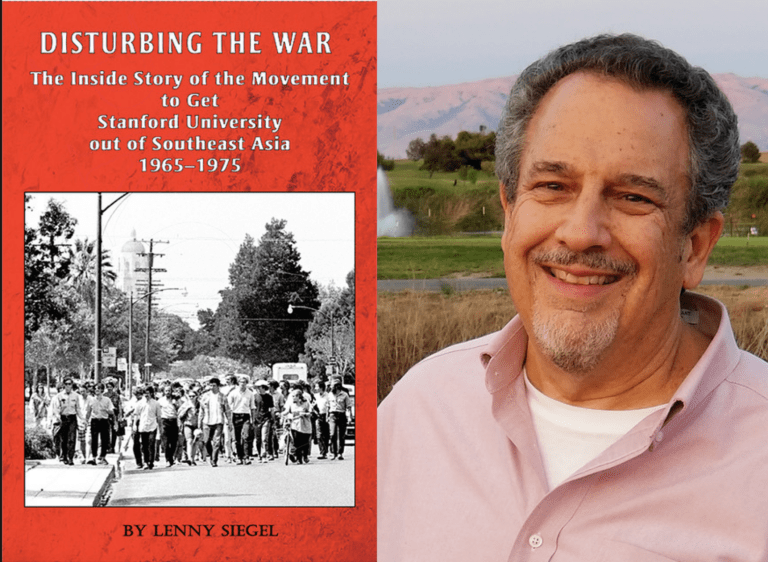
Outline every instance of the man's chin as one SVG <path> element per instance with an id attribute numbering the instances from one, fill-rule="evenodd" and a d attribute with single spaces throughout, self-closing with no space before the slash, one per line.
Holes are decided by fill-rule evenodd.
<path id="1" fill-rule="evenodd" d="M 533 338 L 540 349 L 557 367 L 566 372 L 577 375 L 583 375 L 593 370 L 598 364 L 605 351 L 613 342 L 617 333 L 619 317 L 618 312 L 598 321 L 587 319 L 584 314 L 570 311 L 552 315 L 544 315 L 535 310 L 533 322 Z"/>

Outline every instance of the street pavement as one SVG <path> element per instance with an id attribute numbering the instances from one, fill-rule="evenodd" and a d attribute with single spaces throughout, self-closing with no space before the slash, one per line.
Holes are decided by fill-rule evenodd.
<path id="1" fill-rule="evenodd" d="M 198 462 L 197 466 L 178 464 L 166 469 L 164 460 L 156 464 L 153 470 L 138 469 L 130 451 L 125 453 L 112 486 L 108 507 L 147 506 L 170 507 L 354 507 L 355 447 L 347 445 L 342 461 L 316 460 L 317 447 L 313 445 L 313 454 L 308 465 L 286 464 L 281 456 L 277 461 L 242 465 L 229 462 L 221 455 L 217 467 L 211 467 L 209 463 Z"/>

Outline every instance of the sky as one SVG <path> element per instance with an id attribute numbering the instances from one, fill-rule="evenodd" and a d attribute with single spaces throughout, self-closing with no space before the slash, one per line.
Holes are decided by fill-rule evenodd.
<path id="1" fill-rule="evenodd" d="M 603 32 L 615 33 L 630 32 L 654 39 L 683 55 L 693 64 L 704 68 L 711 73 L 734 73 L 743 77 L 768 78 L 768 40 L 766 34 L 768 7 L 766 0 L 645 0 L 641 2 L 620 2 L 608 0 L 378 0 L 378 88 L 440 86 L 519 74 L 529 64 L 556 47 Z"/>
<path id="2" fill-rule="evenodd" d="M 354 267 L 354 193 L 228 193 L 133 193 L 108 209 L 102 218 L 103 248 L 110 251 L 113 265 L 117 267 L 116 257 L 134 230 L 139 241 L 161 240 L 169 243 L 155 243 L 153 251 L 165 255 L 155 258 L 154 267 L 165 268 L 168 272 L 155 274 L 152 281 L 159 279 L 167 289 L 153 296 L 161 310 L 181 316 L 194 328 L 198 327 L 196 310 L 208 308 L 215 310 L 220 300 L 218 292 L 228 286 L 228 269 L 246 235 L 250 234 L 257 242 L 265 231 L 265 226 L 273 217 L 287 220 L 286 229 L 294 234 L 304 270 L 309 271 L 311 279 L 323 286 L 334 285 L 341 288 L 346 287 L 346 276 Z M 97 193 L 34 193 L 31 210 L 26 213 L 25 222 L 35 227 L 50 198 L 63 202 L 68 213 L 78 220 L 74 238 L 95 240 L 97 225 Z M 119 197 L 120 193 L 104 193 L 101 208 L 106 207 Z"/>

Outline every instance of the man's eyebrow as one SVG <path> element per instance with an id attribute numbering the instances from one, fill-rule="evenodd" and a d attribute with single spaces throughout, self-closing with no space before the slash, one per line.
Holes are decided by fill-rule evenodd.
<path id="1" fill-rule="evenodd" d="M 618 183 L 620 184 L 646 188 L 655 192 L 666 199 L 668 196 L 668 190 L 659 181 L 652 177 L 633 174 L 623 174 L 618 177 Z"/>
<path id="2" fill-rule="evenodd" d="M 567 174 L 572 170 L 571 166 L 564 162 L 558 161 L 537 161 L 532 164 L 531 168 L 533 172 L 542 173 L 546 173 Z"/>

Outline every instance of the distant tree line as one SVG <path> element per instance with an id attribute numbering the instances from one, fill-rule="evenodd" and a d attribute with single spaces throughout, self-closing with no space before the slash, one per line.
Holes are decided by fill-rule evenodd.
<path id="1" fill-rule="evenodd" d="M 436 134 L 432 134 L 427 142 L 418 137 L 410 142 L 406 152 L 407 157 L 413 161 L 424 160 L 421 168 L 430 172 L 430 177 L 436 171 L 452 172 L 464 167 L 480 170 L 483 161 L 493 161 L 495 157 L 494 152 L 496 140 L 496 135 L 494 131 L 487 133 L 482 125 L 479 132 L 473 133 L 466 131 L 461 131 L 454 140 L 448 135 L 438 138 Z"/>
<path id="2" fill-rule="evenodd" d="M 395 166 L 395 159 L 388 159 L 383 155 L 377 151 L 377 167 L 381 168 L 386 171 L 392 171 Z"/>

